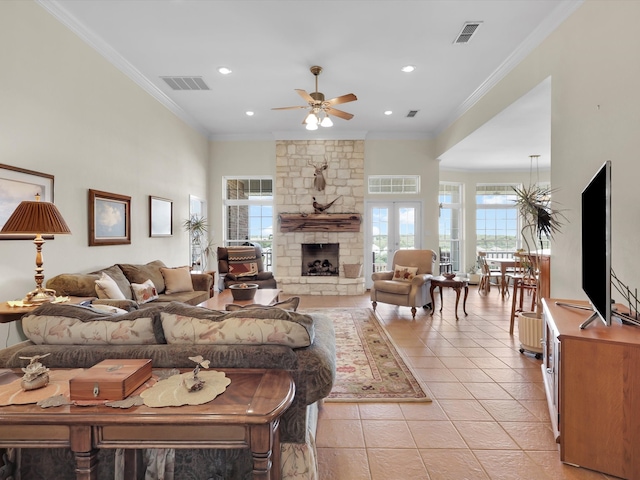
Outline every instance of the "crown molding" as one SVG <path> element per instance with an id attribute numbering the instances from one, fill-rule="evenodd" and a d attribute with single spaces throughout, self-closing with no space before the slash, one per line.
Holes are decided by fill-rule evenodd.
<path id="1" fill-rule="evenodd" d="M 486 94 L 503 79 L 538 46 L 559 26 L 574 12 L 583 4 L 585 0 L 562 0 L 555 9 L 512 53 L 465 101 L 446 118 L 434 132 L 436 136 L 444 131 L 469 110 Z"/>
<path id="2" fill-rule="evenodd" d="M 80 21 L 66 10 L 56 0 L 35 0 L 34 2 L 44 9 L 75 34 L 88 45 L 100 54 L 109 62 L 130 78 L 145 91 L 191 127 L 205 136 L 209 136 L 210 132 L 174 102 L 161 90 L 152 83 L 98 35 L 94 32 L 82 25 Z"/>

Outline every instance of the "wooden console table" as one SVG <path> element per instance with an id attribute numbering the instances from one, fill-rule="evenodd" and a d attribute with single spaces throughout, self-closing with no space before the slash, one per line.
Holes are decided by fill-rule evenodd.
<path id="1" fill-rule="evenodd" d="M 640 327 L 622 325 L 616 319 L 609 328 L 597 319 L 582 331 L 578 326 L 592 314 L 588 311 L 555 305 L 557 300 L 544 298 L 543 303 L 544 313 L 542 373 L 554 432 L 560 447 L 560 457 L 561 461 L 625 479 L 640 479 L 640 351 Z M 560 300 L 567 303 L 588 305 L 586 301 Z"/>
<path id="2" fill-rule="evenodd" d="M 247 448 L 251 450 L 253 461 L 253 478 L 262 480 L 281 479 L 279 431 L 279 418 L 293 401 L 295 390 L 294 382 L 287 371 L 272 369 L 222 369 L 232 381 L 225 392 L 206 404 L 194 406 L 152 408 L 144 406 L 121 409 L 102 406 L 76 406 L 68 405 L 44 409 L 34 404 L 0 407 L 0 447 L 45 448 L 70 448 L 76 457 L 76 478 L 80 480 L 97 480 L 97 448 L 139 449 L 144 448 Z M 125 474 L 128 479 L 139 478 L 140 472 L 136 471 L 134 455 L 128 451 L 125 460 Z"/>

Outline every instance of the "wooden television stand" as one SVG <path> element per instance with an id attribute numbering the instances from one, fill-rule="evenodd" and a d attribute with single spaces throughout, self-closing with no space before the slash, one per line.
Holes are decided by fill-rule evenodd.
<path id="1" fill-rule="evenodd" d="M 640 327 L 623 325 L 616 319 L 609 328 L 597 320 L 583 330 L 579 327 L 593 312 L 557 305 L 556 302 L 588 305 L 585 302 L 544 298 L 543 303 L 544 313 L 542 374 L 556 441 L 560 444 L 560 461 L 626 479 L 640 479 Z"/>

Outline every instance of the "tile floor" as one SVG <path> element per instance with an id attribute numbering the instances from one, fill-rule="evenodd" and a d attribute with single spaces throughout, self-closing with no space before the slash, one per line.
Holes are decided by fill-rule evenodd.
<path id="1" fill-rule="evenodd" d="M 421 308 L 412 322 L 409 308 L 378 304 L 378 316 L 433 400 L 429 403 L 324 403 L 320 412 L 317 439 L 320 480 L 476 480 L 557 479 L 584 480 L 613 478 L 595 472 L 565 465 L 559 461 L 559 453 L 552 434 L 540 369 L 541 362 L 530 355 L 520 355 L 517 333 L 512 337 L 508 332 L 510 301 L 503 301 L 495 288 L 487 298 L 479 295 L 472 285 L 467 303 L 467 318 L 459 310 L 460 320 L 456 322 L 454 312 L 455 292 L 449 288 L 444 291 L 444 309 L 432 316 Z M 302 296 L 300 308 L 331 307 L 371 307 L 368 293 L 362 296 L 327 297 L 323 296 Z"/>

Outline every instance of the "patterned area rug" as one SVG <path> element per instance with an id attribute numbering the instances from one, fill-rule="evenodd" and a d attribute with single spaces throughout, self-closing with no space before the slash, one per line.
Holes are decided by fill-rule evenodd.
<path id="1" fill-rule="evenodd" d="M 431 401 L 401 356 L 390 337 L 376 318 L 372 309 L 368 308 L 343 309 L 313 309 L 328 316 L 333 319 L 336 335 L 336 347 L 337 361 L 336 384 L 326 401 L 361 402 L 365 401 L 380 402 L 386 401 L 397 402 L 427 402 Z M 305 308 L 305 312 L 311 312 Z"/>

